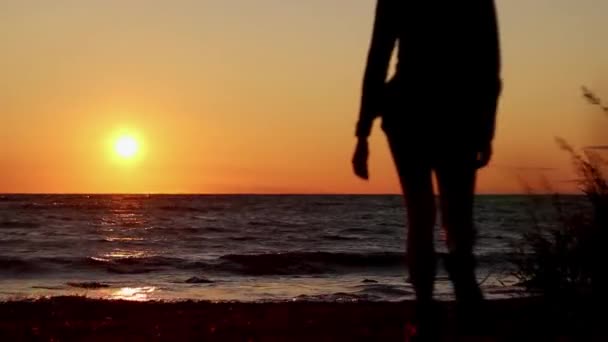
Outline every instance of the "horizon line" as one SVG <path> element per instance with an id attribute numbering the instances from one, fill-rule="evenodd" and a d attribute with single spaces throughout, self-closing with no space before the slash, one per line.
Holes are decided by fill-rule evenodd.
<path id="1" fill-rule="evenodd" d="M 67 192 L 63 193 L 59 192 L 0 192 L 0 196 L 62 196 L 151 196 L 402 196 L 402 194 L 397 192 L 393 193 L 295 193 L 230 193 L 189 193 L 185 192 L 149 193 L 140 192 L 126 193 L 118 192 L 114 193 L 110 192 L 89 193 L 83 192 Z M 515 192 L 513 193 L 476 193 L 475 196 L 529 196 L 572 195 L 577 195 L 584 196 L 584 194 L 579 192 L 553 192 L 537 193 Z"/>

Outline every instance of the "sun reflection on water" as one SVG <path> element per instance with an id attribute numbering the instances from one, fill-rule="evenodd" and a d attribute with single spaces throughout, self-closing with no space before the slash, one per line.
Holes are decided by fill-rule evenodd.
<path id="1" fill-rule="evenodd" d="M 97 232 L 99 235 L 99 239 L 106 243 L 100 245 L 94 256 L 94 260 L 102 262 L 111 262 L 118 261 L 122 263 L 128 263 L 132 259 L 135 264 L 137 259 L 149 257 L 149 249 L 145 247 L 149 237 L 146 229 L 149 225 L 146 213 L 146 209 L 141 196 L 117 196 L 110 197 L 110 204 L 106 212 L 100 217 Z"/>
<path id="2" fill-rule="evenodd" d="M 111 260 L 114 259 L 141 258 L 147 256 L 146 252 L 139 250 L 116 249 L 115 249 L 109 253 L 104 254 L 103 257 Z"/>
<path id="3" fill-rule="evenodd" d="M 150 300 L 150 296 L 158 289 L 155 287 L 123 287 L 116 291 L 111 294 L 111 299 L 119 300 L 138 301 L 145 301 Z"/>
<path id="4" fill-rule="evenodd" d="M 106 237 L 105 236 L 104 241 L 109 242 L 128 242 L 142 241 L 146 240 L 142 237 Z"/>

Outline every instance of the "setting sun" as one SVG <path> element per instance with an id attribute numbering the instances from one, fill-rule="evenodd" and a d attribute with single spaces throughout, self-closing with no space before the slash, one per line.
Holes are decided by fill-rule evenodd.
<path id="1" fill-rule="evenodd" d="M 118 155 L 124 158 L 130 158 L 136 155 L 138 151 L 138 146 L 139 148 L 137 141 L 133 137 L 129 136 L 123 136 L 118 139 L 115 144 L 115 150 Z"/>

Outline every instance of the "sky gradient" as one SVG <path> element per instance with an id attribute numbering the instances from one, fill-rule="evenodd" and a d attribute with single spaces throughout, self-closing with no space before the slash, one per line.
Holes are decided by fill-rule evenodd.
<path id="1" fill-rule="evenodd" d="M 128 192 L 159 193 L 398 193 L 398 181 L 378 123 L 371 138 L 370 182 L 359 181 L 351 174 L 350 165 L 363 71 L 371 30 L 375 1 L 369 0 L 174 0 L 86 0 L 3 0 L 0 4 L 0 76 L 0 193 L 105 193 Z M 493 163 L 479 176 L 478 189 L 480 193 L 518 193 L 524 191 L 523 182 L 542 189 L 539 180 L 545 178 L 554 190 L 574 191 L 573 174 L 568 156 L 558 149 L 553 138 L 561 136 L 577 147 L 608 144 L 608 120 L 581 98 L 580 86 L 585 85 L 608 99 L 608 25 L 605 20 L 607 0 L 497 0 L 502 39 L 504 91 L 499 111 Z M 111 146 L 121 134 L 135 135 L 141 147 L 137 159 L 119 160 Z"/>

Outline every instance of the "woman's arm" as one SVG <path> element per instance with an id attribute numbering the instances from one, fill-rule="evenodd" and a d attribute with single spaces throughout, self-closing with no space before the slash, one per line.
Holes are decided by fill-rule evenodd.
<path id="1" fill-rule="evenodd" d="M 375 20 L 363 83 L 360 112 L 356 130 L 356 136 L 360 138 L 367 138 L 370 134 L 373 122 L 378 115 L 379 101 L 381 101 L 390 61 L 397 37 L 397 32 L 394 18 L 392 17 L 396 14 L 395 6 L 396 0 L 378 0 L 376 10 Z"/>
<path id="2" fill-rule="evenodd" d="M 487 75 L 490 88 L 488 90 L 486 107 L 483 114 L 480 130 L 480 146 L 491 144 L 494 137 L 496 116 L 498 101 L 502 90 L 501 69 L 501 54 L 499 32 L 495 1 L 493 0 L 483 0 L 483 12 L 482 45 L 483 43 L 486 70 L 483 71 Z"/>

